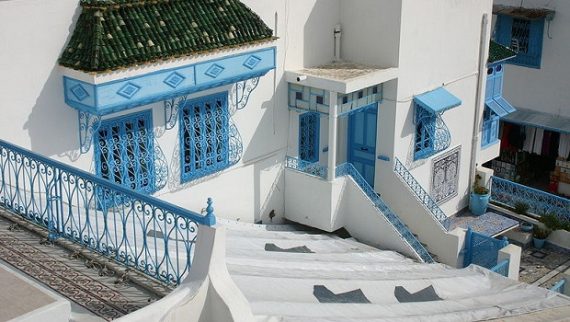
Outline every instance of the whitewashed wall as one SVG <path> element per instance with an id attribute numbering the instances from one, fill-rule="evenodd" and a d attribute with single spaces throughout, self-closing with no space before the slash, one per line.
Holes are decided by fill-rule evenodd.
<path id="1" fill-rule="evenodd" d="M 282 166 L 288 141 L 289 115 L 287 107 L 287 87 L 283 79 L 283 71 L 326 63 L 333 58 L 333 26 L 339 22 L 339 0 L 282 0 L 274 1 L 244 0 L 276 33 L 279 38 L 273 45 L 277 46 L 277 69 L 262 77 L 259 86 L 253 93 L 246 108 L 236 113 L 234 119 L 243 140 L 244 152 L 240 163 L 214 176 L 181 186 L 177 175 L 172 175 L 166 188 L 156 193 L 160 198 L 195 211 L 204 209 L 206 197 L 213 197 L 215 210 L 218 216 L 249 221 L 268 221 L 268 214 L 274 209 L 276 216 L 274 222 L 280 222 L 284 209 L 284 179 Z M 0 105 L 4 112 L 0 120 L 0 138 L 79 168 L 93 172 L 93 151 L 80 156 L 78 152 L 79 146 L 77 112 L 66 105 L 63 98 L 62 71 L 56 62 L 69 37 L 80 12 L 77 0 L 9 0 L 0 2 Z M 157 141 L 163 150 L 170 165 L 177 160 L 178 127 L 163 134 Z M 163 108 L 161 102 L 133 110 L 152 109 L 155 132 L 161 132 L 164 123 Z M 203 94 L 229 90 L 229 86 L 208 91 Z M 216 54 L 201 58 L 210 59 L 220 55 Z M 170 168 L 172 173 L 180 171 Z"/>
<path id="2" fill-rule="evenodd" d="M 441 205 L 442 210 L 449 216 L 467 206 L 469 187 L 469 173 L 473 132 L 477 91 L 478 67 L 482 16 L 486 12 L 491 18 L 491 0 L 474 0 L 462 1 L 449 0 L 413 1 L 407 0 L 402 3 L 402 27 L 399 54 L 399 76 L 396 94 L 387 92 L 385 101 L 396 103 L 386 105 L 386 112 L 381 111 L 380 116 L 393 117 L 394 129 L 394 156 L 400 159 L 408 168 L 425 189 L 429 192 L 433 158 L 458 146 L 461 146 L 458 195 Z M 442 86 L 462 100 L 462 105 L 444 113 L 443 118 L 451 133 L 451 144 L 448 149 L 429 158 L 413 161 L 413 143 L 415 127 L 413 123 L 414 110 L 412 102 L 413 96 L 435 89 Z M 377 160 L 378 174 L 381 183 L 384 175 L 389 176 L 392 164 Z M 380 193 L 386 192 L 390 185 L 379 185 Z M 400 212 L 407 212 L 413 209 L 395 209 Z M 485 32 L 490 33 L 490 24 Z M 380 124 L 385 124 L 385 120 L 380 120 Z"/>
<path id="3" fill-rule="evenodd" d="M 537 69 L 505 64 L 504 88 L 504 95 L 514 106 L 563 116 L 570 117 L 570 98 L 569 83 L 570 66 L 568 59 L 570 52 L 570 1 L 564 0 L 525 0 L 522 5 L 527 8 L 548 8 L 556 11 L 553 21 L 545 23 L 542 53 L 541 68 Z M 494 0 L 495 4 L 514 6 L 520 6 L 521 0 Z"/>

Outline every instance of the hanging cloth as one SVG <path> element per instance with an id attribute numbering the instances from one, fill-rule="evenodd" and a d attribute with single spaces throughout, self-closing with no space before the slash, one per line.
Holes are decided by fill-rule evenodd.
<path id="1" fill-rule="evenodd" d="M 564 158 L 565 160 L 569 158 L 570 152 L 570 134 L 561 134 L 560 137 L 558 153 L 559 156 Z"/>
<path id="2" fill-rule="evenodd" d="M 530 153 L 532 153 L 535 137 L 536 131 L 536 127 L 526 126 L 525 129 L 525 136 L 526 138 L 523 144 L 523 151 Z"/>
<path id="3" fill-rule="evenodd" d="M 537 154 L 541 154 L 542 150 L 543 141 L 544 133 L 544 129 L 537 128 L 536 130 L 534 146 L 533 145 L 533 150 L 532 152 Z"/>
<path id="4" fill-rule="evenodd" d="M 543 142 L 541 152 L 540 154 L 543 156 L 549 156 L 550 154 L 551 142 L 552 134 L 554 134 L 550 131 L 546 130 L 544 131 Z"/>

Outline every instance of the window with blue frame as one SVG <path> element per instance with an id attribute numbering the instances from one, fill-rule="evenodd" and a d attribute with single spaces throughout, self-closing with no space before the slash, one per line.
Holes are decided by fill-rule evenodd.
<path id="1" fill-rule="evenodd" d="M 102 121 L 95 138 L 96 150 L 95 148 L 96 175 L 139 192 L 150 193 L 155 191 L 154 168 L 154 149 L 151 110 L 138 114 Z"/>
<path id="2" fill-rule="evenodd" d="M 309 162 L 317 162 L 319 159 L 319 137 L 320 117 L 319 113 L 311 112 L 300 114 L 299 119 L 299 159 Z"/>
<path id="3" fill-rule="evenodd" d="M 530 20 L 522 18 L 498 14 L 495 28 L 495 40 L 499 43 L 512 49 L 518 53 L 516 57 L 508 61 L 508 63 L 535 68 L 540 68 L 541 64 L 542 47 L 543 43 L 544 25 L 545 21 L 544 18 Z"/>
<path id="4" fill-rule="evenodd" d="M 414 143 L 414 159 L 416 160 L 428 157 L 436 152 L 434 147 L 435 139 L 435 124 L 437 120 L 437 115 L 415 104 L 415 121 L 416 129 Z"/>
<path id="5" fill-rule="evenodd" d="M 484 110 L 482 129 L 481 145 L 483 148 L 491 145 L 498 142 L 499 121 L 500 119 L 498 115 L 492 110 L 487 106 L 486 106 Z"/>
<path id="6" fill-rule="evenodd" d="M 229 121 L 230 117 L 227 102 L 227 92 L 224 92 L 187 101 L 180 114 L 181 178 L 182 182 L 186 182 L 215 173 L 230 166 L 229 157 Z"/>

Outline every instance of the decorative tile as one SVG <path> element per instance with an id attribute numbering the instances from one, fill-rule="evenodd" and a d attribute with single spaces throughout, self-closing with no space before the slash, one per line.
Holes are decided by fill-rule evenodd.
<path id="1" fill-rule="evenodd" d="M 177 72 L 173 72 L 163 81 L 164 83 L 173 88 L 176 88 L 187 78 Z"/>
<path id="2" fill-rule="evenodd" d="M 242 65 L 250 69 L 254 69 L 259 63 L 262 59 L 259 57 L 254 55 L 250 55 Z"/>
<path id="3" fill-rule="evenodd" d="M 71 92 L 78 101 L 82 101 L 91 95 L 89 95 L 89 94 L 81 84 L 78 84 L 70 88 L 70 90 Z"/>
<path id="4" fill-rule="evenodd" d="M 225 69 L 223 66 L 216 64 L 214 64 L 208 68 L 204 74 L 213 78 L 217 78 Z"/>
<path id="5" fill-rule="evenodd" d="M 137 85 L 130 82 L 126 84 L 118 91 L 117 90 L 117 94 L 128 99 L 131 99 L 141 88 L 141 87 Z"/>

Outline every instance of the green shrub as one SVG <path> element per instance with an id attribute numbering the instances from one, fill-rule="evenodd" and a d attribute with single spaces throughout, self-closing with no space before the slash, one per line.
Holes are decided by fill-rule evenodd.
<path id="1" fill-rule="evenodd" d="M 553 213 L 546 213 L 541 216 L 539 220 L 549 229 L 552 230 L 563 230 L 570 231 L 570 221 L 567 220 L 563 220 L 559 219 L 557 215 Z"/>
<path id="2" fill-rule="evenodd" d="M 533 237 L 539 239 L 545 239 L 548 237 L 549 233 L 549 231 L 538 227 L 539 226 L 535 226 L 533 232 Z"/>
<path id="3" fill-rule="evenodd" d="M 514 211 L 519 214 L 524 215 L 526 215 L 529 209 L 530 208 L 528 204 L 523 202 L 516 202 L 514 206 Z"/>

